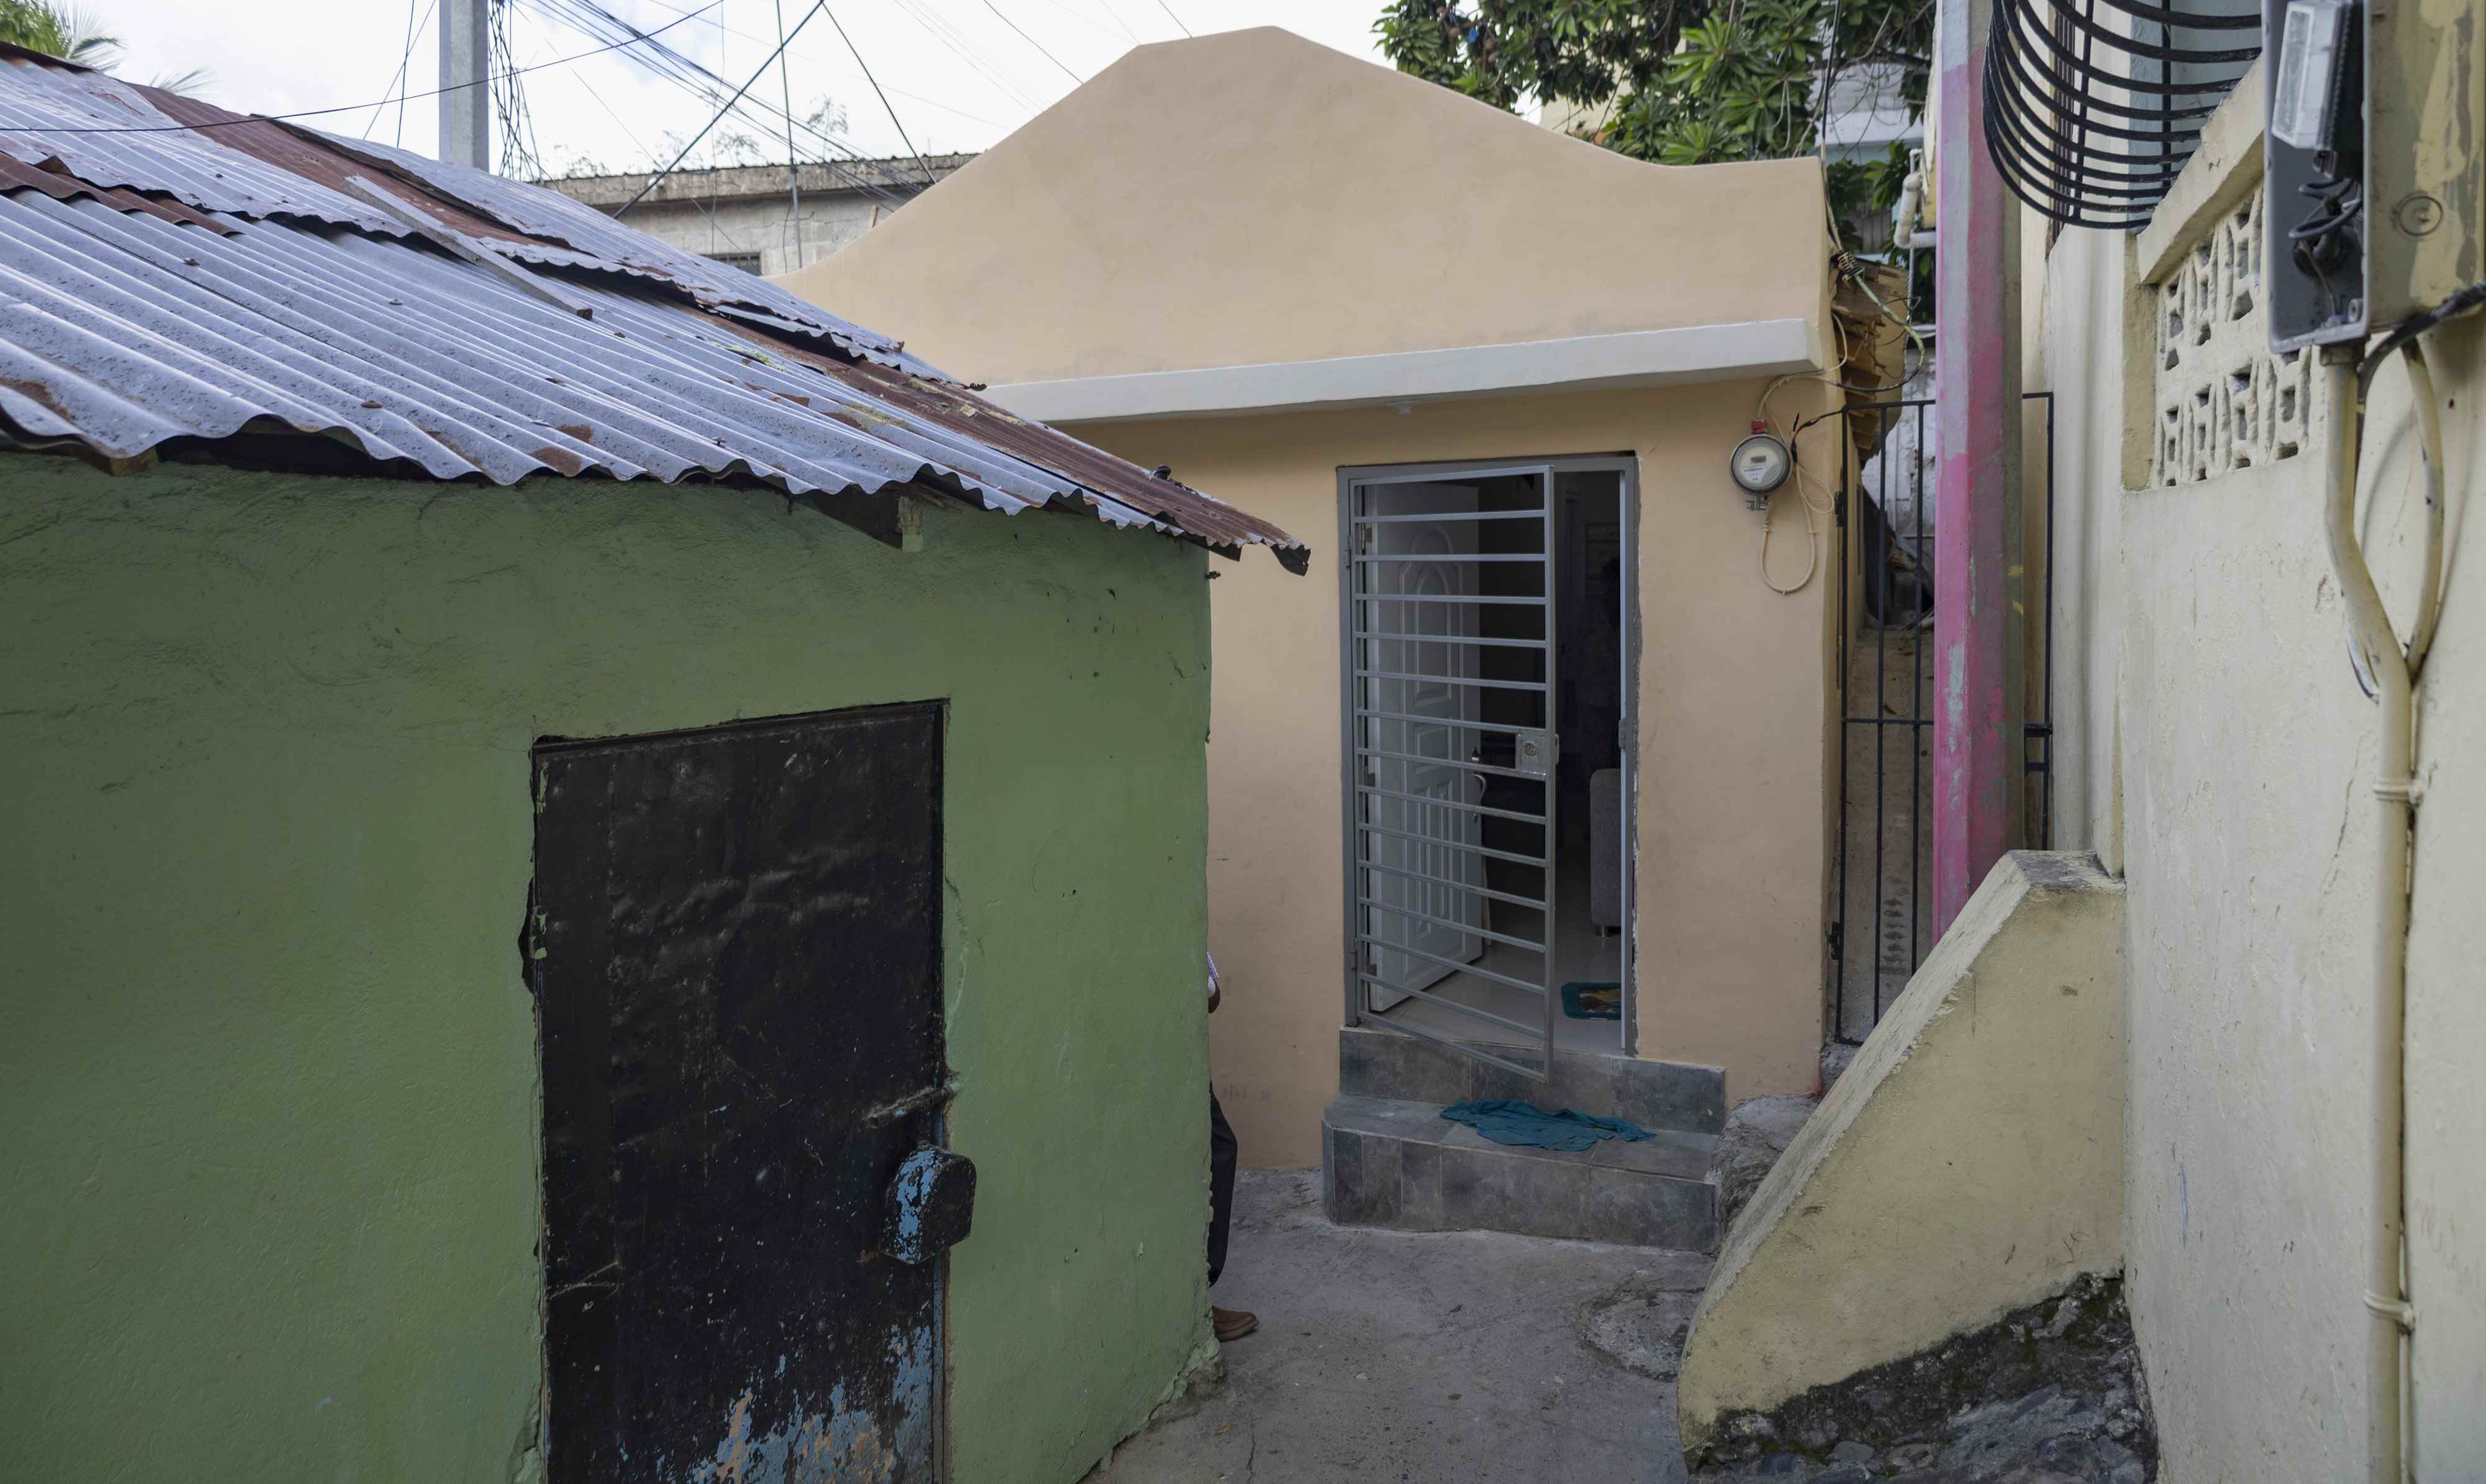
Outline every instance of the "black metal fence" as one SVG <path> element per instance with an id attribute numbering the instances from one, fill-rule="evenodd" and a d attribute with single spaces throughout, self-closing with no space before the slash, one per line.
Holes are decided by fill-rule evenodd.
<path id="1" fill-rule="evenodd" d="M 1840 624 L 1838 662 L 1845 689 L 1833 908 L 1828 928 L 1826 968 L 1834 1039 L 1860 1044 L 1933 946 L 1930 878 L 1934 571 L 1946 555 L 1939 529 L 1926 519 L 1932 491 L 1926 476 L 1930 398 L 1851 404 L 1831 417 L 1867 452 L 1857 490 L 1838 490 L 1838 611 L 1854 619 Z M 2051 708 L 2054 421 L 2052 394 L 2027 393 L 2026 401 L 2043 404 L 2043 621 L 2029 675 L 2033 717 L 2026 726 L 2025 838 L 2043 849 L 2052 841 Z"/>

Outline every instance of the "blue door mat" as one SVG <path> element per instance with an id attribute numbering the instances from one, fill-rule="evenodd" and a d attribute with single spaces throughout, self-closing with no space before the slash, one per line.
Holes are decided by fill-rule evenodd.
<path id="1" fill-rule="evenodd" d="M 1562 1008 L 1565 1017 L 1577 1020 L 1617 1020 L 1621 1019 L 1619 983 L 1608 981 L 1573 981 L 1562 984 L 1561 992 Z"/>
<path id="2" fill-rule="evenodd" d="M 1473 1127 L 1482 1138 L 1508 1145 L 1539 1147 L 1567 1152 L 1584 1152 L 1607 1138 L 1637 1141 L 1652 1138 L 1650 1132 L 1625 1120 L 1598 1117 L 1566 1109 L 1551 1113 L 1524 1100 L 1468 1100 L 1447 1107 L 1439 1116 Z"/>

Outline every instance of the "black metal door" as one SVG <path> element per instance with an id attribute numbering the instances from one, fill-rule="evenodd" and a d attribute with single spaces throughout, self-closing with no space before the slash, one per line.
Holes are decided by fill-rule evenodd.
<path id="1" fill-rule="evenodd" d="M 531 943 L 543 1057 L 547 1469 L 555 1484 L 720 1479 L 922 1481 L 932 1479 L 942 1374 L 940 1262 L 901 1262 L 883 1251 L 889 1189 L 905 1162 L 935 1140 L 946 1092 L 940 970 L 942 709 L 937 703 L 844 712 L 641 738 L 539 747 L 536 755 L 536 903 Z"/>

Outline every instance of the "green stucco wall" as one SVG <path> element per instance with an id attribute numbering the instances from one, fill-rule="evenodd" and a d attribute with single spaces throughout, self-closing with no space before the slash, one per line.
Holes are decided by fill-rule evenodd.
<path id="1" fill-rule="evenodd" d="M 981 1170 L 975 1235 L 953 1254 L 949 1301 L 951 1475 L 961 1484 L 1076 1480 L 1204 1353 L 1205 1059 L 1202 971 L 1208 635 L 1202 553 L 1070 515 L 931 512 L 923 552 L 901 555 L 766 493 L 548 481 L 511 490 L 170 467 L 117 480 L 45 455 L 0 454 L 1 942 L 6 944 L 6 1209 L 0 1226 L 0 1479 L 495 1482 L 537 1470 L 539 1070 L 516 947 L 530 869 L 529 745 L 539 736 L 624 734 L 873 702 L 947 697 L 948 1046 L 961 1083 L 951 1138 Z"/>

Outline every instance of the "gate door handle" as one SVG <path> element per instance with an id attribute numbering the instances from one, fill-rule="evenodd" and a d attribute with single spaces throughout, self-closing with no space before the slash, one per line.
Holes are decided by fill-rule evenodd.
<path id="1" fill-rule="evenodd" d="M 971 1231 L 977 1169 L 969 1159 L 946 1149 L 926 1145 L 909 1155 L 891 1183 L 884 1202 L 886 1214 L 882 1247 L 886 1254 L 912 1265 L 926 1262 L 966 1239 Z"/>

